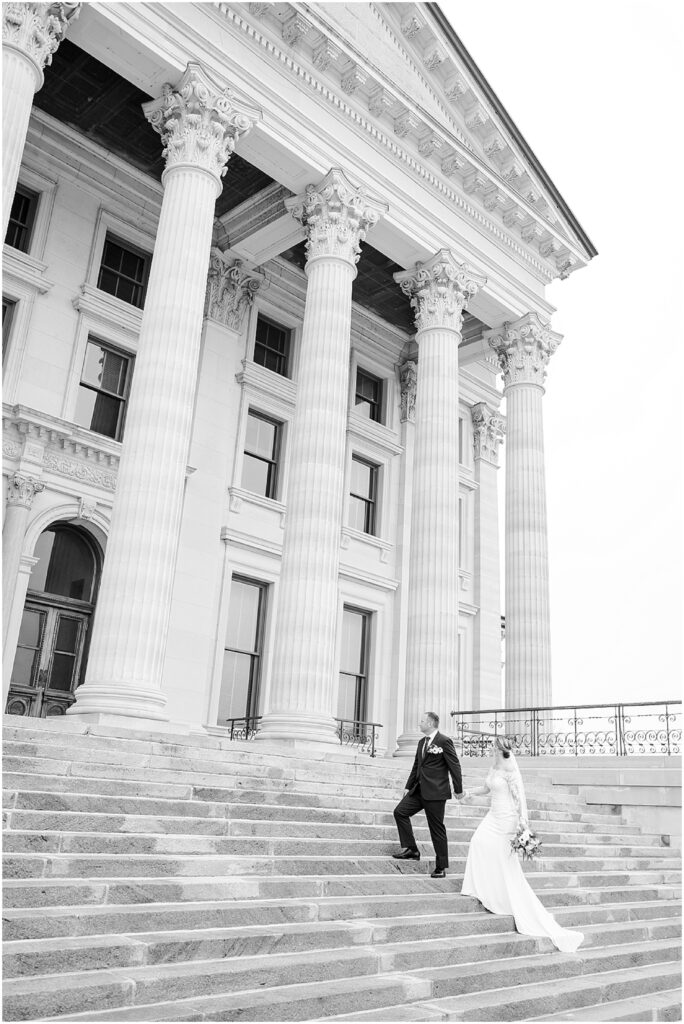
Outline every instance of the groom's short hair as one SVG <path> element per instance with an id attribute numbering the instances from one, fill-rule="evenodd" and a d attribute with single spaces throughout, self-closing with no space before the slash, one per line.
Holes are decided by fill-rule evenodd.
<path id="1" fill-rule="evenodd" d="M 429 711 L 424 714 L 427 718 L 431 719 L 435 727 L 439 727 L 439 716 L 433 712 Z"/>

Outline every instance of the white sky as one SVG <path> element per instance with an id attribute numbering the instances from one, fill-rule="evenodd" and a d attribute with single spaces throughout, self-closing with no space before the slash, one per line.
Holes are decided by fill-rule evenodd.
<path id="1" fill-rule="evenodd" d="M 573 0 L 572 5 L 539 0 L 470 2 L 442 0 L 441 8 L 600 253 L 588 266 L 546 292 L 557 311 L 551 325 L 565 337 L 550 363 L 544 402 L 551 583 L 553 690 L 554 703 L 656 700 L 681 696 L 682 592 L 682 372 L 684 271 L 682 105 L 684 98 L 684 5 L 671 0 Z"/>

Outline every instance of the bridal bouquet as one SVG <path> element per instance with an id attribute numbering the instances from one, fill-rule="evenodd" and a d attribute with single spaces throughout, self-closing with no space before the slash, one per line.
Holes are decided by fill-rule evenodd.
<path id="1" fill-rule="evenodd" d="M 511 850 L 516 853 L 521 852 L 524 859 L 533 859 L 540 852 L 542 845 L 542 840 L 527 826 L 520 825 L 514 837 L 511 841 Z"/>

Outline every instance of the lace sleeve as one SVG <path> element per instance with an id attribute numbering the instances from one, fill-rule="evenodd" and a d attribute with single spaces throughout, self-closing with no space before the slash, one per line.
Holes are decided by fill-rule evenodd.
<path id="1" fill-rule="evenodd" d="M 527 824 L 528 819 L 527 808 L 523 784 L 520 777 L 517 773 L 513 773 L 507 776 L 507 782 L 511 796 L 518 814 L 519 822 Z"/>

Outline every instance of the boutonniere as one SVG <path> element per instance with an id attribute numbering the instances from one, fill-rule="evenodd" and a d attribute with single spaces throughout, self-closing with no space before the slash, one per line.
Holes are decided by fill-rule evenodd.
<path id="1" fill-rule="evenodd" d="M 439 754 L 443 753 L 443 748 L 433 745 L 428 747 L 427 753 L 435 754 Z"/>

